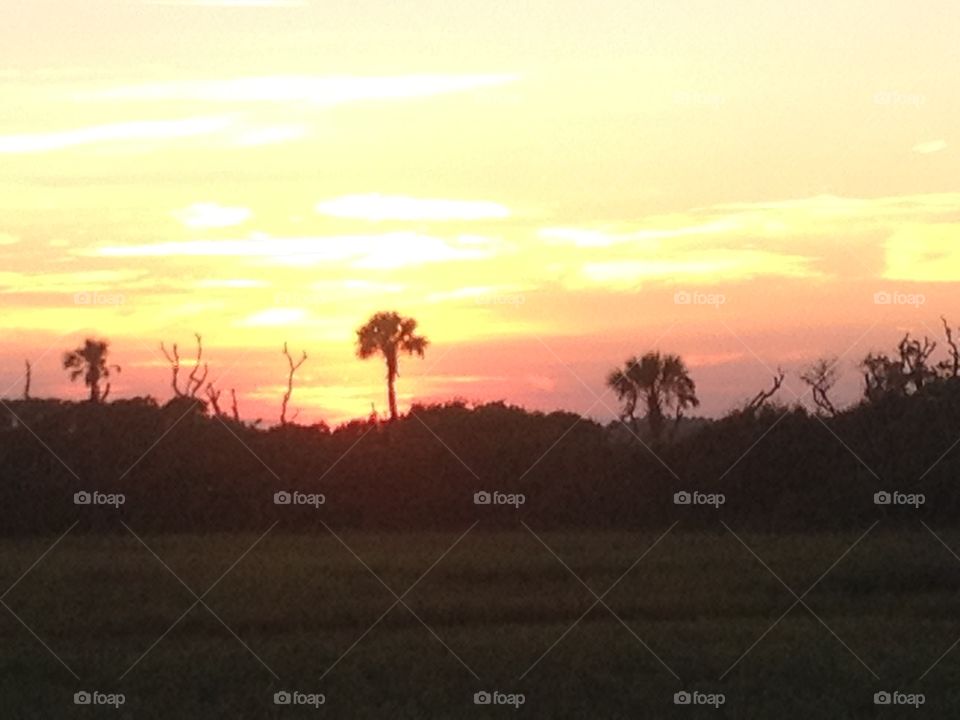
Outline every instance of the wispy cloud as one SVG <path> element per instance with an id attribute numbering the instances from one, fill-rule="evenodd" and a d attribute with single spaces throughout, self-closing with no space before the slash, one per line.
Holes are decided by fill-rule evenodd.
<path id="1" fill-rule="evenodd" d="M 932 154 L 943 150 L 947 147 L 947 143 L 943 139 L 918 143 L 912 148 L 914 152 L 921 154 Z"/>
<path id="2" fill-rule="evenodd" d="M 229 116 L 199 117 L 171 120 L 151 120 L 99 125 L 52 132 L 8 135 L 0 136 L 0 154 L 41 153 L 106 142 L 166 139 L 182 138 L 210 134 L 224 130 L 234 122 L 234 118 Z"/>
<path id="3" fill-rule="evenodd" d="M 17 237 L 11 234 L 0 232 L 0 246 L 8 245 L 12 245 L 20 242 L 20 238 Z"/>
<path id="4" fill-rule="evenodd" d="M 900 228 L 887 239 L 886 246 L 886 265 L 884 277 L 888 279 L 915 282 L 945 282 L 956 283 L 960 277 L 960 223 L 912 224 Z"/>
<path id="5" fill-rule="evenodd" d="M 743 280 L 758 277 L 815 277 L 820 274 L 808 266 L 811 258 L 754 250 L 717 249 L 700 252 L 689 251 L 676 254 L 672 257 L 664 259 L 656 255 L 641 259 L 620 260 L 605 262 L 587 262 L 583 267 L 583 277 L 590 283 L 599 284 L 607 288 L 624 289 L 633 288 L 647 280 L 668 281 L 684 280 L 711 284 L 733 280 Z"/>
<path id="6" fill-rule="evenodd" d="M 156 83 L 128 86 L 80 94 L 75 97 L 80 100 L 137 101 L 256 102 L 274 103 L 305 102 L 321 106 L 330 106 L 366 100 L 388 100 L 425 97 L 507 84 L 518 80 L 517 75 L 423 75 L 373 76 L 328 76 L 288 75 L 245 77 L 215 80 Z"/>
<path id="7" fill-rule="evenodd" d="M 315 208 L 318 213 L 339 218 L 360 219 L 372 221 L 395 220 L 433 220 L 438 221 L 500 219 L 509 217 L 511 211 L 505 206 L 490 201 L 478 201 L 420 198 L 374 194 L 344 196 L 321 202 Z"/>
<path id="8" fill-rule="evenodd" d="M 737 212 L 754 213 L 772 211 L 784 211 L 801 213 L 810 218 L 833 219 L 858 217 L 892 219 L 955 212 L 960 209 L 960 192 L 950 192 L 861 198 L 832 195 L 820 195 L 776 201 L 720 204 L 699 209 L 705 213 Z"/>
<path id="9" fill-rule="evenodd" d="M 260 280 L 241 278 L 208 278 L 197 282 L 195 286 L 201 289 L 250 289 L 267 287 L 270 285 L 266 281 Z"/>
<path id="10" fill-rule="evenodd" d="M 551 244 L 569 244 L 579 247 L 607 247 L 624 243 L 639 243 L 648 242 L 653 243 L 663 240 L 705 235 L 719 235 L 742 229 L 740 224 L 732 219 L 725 219 L 703 224 L 682 224 L 676 227 L 653 228 L 621 233 L 587 229 L 571 228 L 544 228 L 539 231 L 539 236 Z"/>
<path id="11" fill-rule="evenodd" d="M 90 270 L 83 271 L 51 273 L 0 271 L 0 294 L 89 291 L 113 289 L 145 277 L 146 273 L 138 270 Z"/>
<path id="12" fill-rule="evenodd" d="M 244 207 L 229 207 L 218 205 L 217 203 L 201 202 L 176 211 L 172 215 L 187 227 L 196 229 L 205 228 L 219 228 L 239 225 L 247 221 L 252 215 L 251 209 Z"/>
<path id="13" fill-rule="evenodd" d="M 524 303 L 523 291 L 529 290 L 533 286 L 514 284 L 504 284 L 500 285 L 468 286 L 446 291 L 430 293 L 426 296 L 425 300 L 430 303 L 467 300 L 472 301 L 479 306 L 492 307 L 502 304 L 515 305 Z"/>
<path id="14" fill-rule="evenodd" d="M 240 325 L 250 327 L 279 326 L 298 323 L 304 319 L 307 314 L 306 310 L 299 308 L 271 308 L 252 314 L 243 320 Z"/>
<path id="15" fill-rule="evenodd" d="M 848 235 L 885 228 L 894 228 L 903 223 L 940 221 L 960 215 L 960 193 L 931 193 L 931 194 L 860 198 L 825 195 L 785 200 L 719 204 L 668 215 L 653 216 L 633 224 L 610 227 L 557 227 L 540 229 L 539 235 L 547 244 L 585 248 L 680 248 L 692 245 L 700 247 L 729 247 L 729 240 L 752 241 L 759 238 L 769 241 L 785 241 L 795 248 L 797 239 L 802 237 L 806 244 L 817 244 L 817 238 L 841 231 Z"/>
<path id="16" fill-rule="evenodd" d="M 826 195 L 785 200 L 722 204 L 647 219 L 631 227 L 544 228 L 538 236 L 553 249 L 552 264 L 569 289 L 598 286 L 610 289 L 631 289 L 647 282 L 695 281 L 710 284 L 764 277 L 817 278 L 848 273 L 881 275 L 897 280 L 940 281 L 957 278 L 960 258 L 954 250 L 959 235 L 953 222 L 960 214 L 960 193 L 935 193 L 931 194 L 857 198 Z M 878 236 L 890 238 L 885 247 L 876 241 Z"/>
<path id="17" fill-rule="evenodd" d="M 269 258 L 279 263 L 289 263 L 297 265 L 341 262 L 355 268 L 383 270 L 439 262 L 475 260 L 490 257 L 496 252 L 491 243 L 480 245 L 472 242 L 464 243 L 412 232 L 394 232 L 375 235 L 327 236 L 291 238 L 256 234 L 247 239 L 201 240 L 134 245 L 107 246 L 81 252 L 80 254 L 107 257 L 224 257 Z"/>

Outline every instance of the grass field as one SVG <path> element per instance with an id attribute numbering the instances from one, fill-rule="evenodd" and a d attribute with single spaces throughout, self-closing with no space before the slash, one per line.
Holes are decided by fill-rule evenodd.
<path id="1" fill-rule="evenodd" d="M 68 535 L 4 596 L 0 614 L 0 707 L 3 718 L 268 718 L 279 717 L 410 718 L 530 717 L 545 718 L 796 718 L 949 717 L 960 707 L 960 647 L 929 669 L 960 637 L 960 563 L 929 531 L 886 532 L 881 524 L 845 554 L 862 534 L 777 536 L 671 531 L 637 564 L 659 533 L 488 532 L 476 527 L 457 543 L 458 534 L 386 535 L 343 533 L 343 544 L 322 528 L 314 535 L 291 535 L 277 527 L 265 536 L 152 536 L 143 538 L 150 550 L 131 534 L 108 536 Z M 0 542 L 0 591 L 10 586 L 49 548 L 55 537 Z M 923 708 L 875 706 L 874 693 L 883 689 L 925 694 Z M 72 695 L 83 690 L 125 694 L 121 708 L 75 706 Z M 721 707 L 674 705 L 674 693 L 684 689 L 725 695 Z M 319 707 L 274 705 L 274 692 L 323 693 L 326 703 Z M 522 707 L 474 705 L 474 692 L 523 693 Z M 949 546 L 960 550 L 960 533 L 938 533 Z M 784 616 L 796 600 L 786 585 L 804 600 Z M 806 596 L 804 592 L 839 560 Z"/>

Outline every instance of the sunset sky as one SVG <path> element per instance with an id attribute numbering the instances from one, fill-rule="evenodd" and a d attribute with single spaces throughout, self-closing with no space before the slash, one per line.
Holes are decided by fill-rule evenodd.
<path id="1" fill-rule="evenodd" d="M 376 310 L 415 316 L 432 343 L 425 358 L 401 361 L 400 400 L 504 400 L 539 409 L 567 409 L 609 420 L 617 404 L 603 389 L 606 372 L 630 355 L 657 348 L 686 357 L 708 416 L 722 414 L 765 385 L 777 364 L 792 372 L 820 355 L 844 356 L 844 399 L 858 393 L 857 361 L 871 349 L 888 348 L 906 331 L 940 337 L 942 313 L 960 325 L 960 9 L 956 0 L 846 2 L 842 3 L 450 0 L 398 3 L 376 0 L 14 0 L 4 4 L 0 49 L 0 396 L 20 395 L 24 358 L 33 360 L 33 395 L 81 398 L 60 366 L 62 352 L 91 335 L 110 339 L 113 359 L 124 367 L 112 394 L 169 397 L 169 372 L 158 343 L 179 342 L 184 354 L 200 331 L 217 387 L 237 390 L 243 415 L 275 423 L 287 370 L 281 347 L 308 351 L 291 403 L 301 422 L 338 421 L 386 409 L 382 362 L 354 358 L 354 331 Z M 791 375 L 780 400 L 792 401 L 802 385 Z"/>

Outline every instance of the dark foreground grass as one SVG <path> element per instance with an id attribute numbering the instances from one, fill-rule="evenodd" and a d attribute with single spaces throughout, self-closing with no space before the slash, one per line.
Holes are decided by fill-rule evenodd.
<path id="1" fill-rule="evenodd" d="M 0 715 L 4 718 L 383 718 L 793 718 L 954 717 L 960 707 L 960 647 L 935 663 L 960 637 L 960 562 L 922 525 L 914 532 L 887 533 L 881 525 L 854 546 L 861 534 L 770 536 L 672 532 L 642 558 L 659 533 L 486 532 L 476 527 L 454 546 L 459 534 L 383 535 L 344 533 L 339 541 L 322 528 L 316 535 L 289 535 L 277 527 L 254 546 L 259 534 L 221 536 L 149 536 L 142 545 L 133 535 L 93 536 L 71 533 L 4 596 L 0 612 Z M 0 542 L 0 592 L 9 587 L 50 547 L 53 538 Z M 119 710 L 73 705 L 73 694 L 81 690 L 124 693 L 125 703 Z M 873 693 L 882 690 L 924 693 L 922 709 L 874 706 Z M 282 690 L 324 694 L 327 702 L 318 709 L 274 705 L 273 694 Z M 674 693 L 683 689 L 725 694 L 720 709 L 674 705 Z M 474 693 L 482 690 L 524 694 L 521 708 L 474 706 Z M 941 533 L 947 545 L 960 550 L 960 534 Z"/>

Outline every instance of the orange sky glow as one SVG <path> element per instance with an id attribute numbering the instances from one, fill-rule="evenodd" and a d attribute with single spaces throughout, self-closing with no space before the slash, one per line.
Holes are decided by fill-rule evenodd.
<path id="1" fill-rule="evenodd" d="M 61 353 L 89 336 L 109 338 L 113 360 L 123 366 L 112 395 L 169 397 L 169 370 L 158 345 L 178 342 L 185 356 L 199 331 L 217 388 L 236 388 L 243 416 L 276 423 L 286 376 L 282 345 L 308 353 L 291 401 L 300 422 L 339 422 L 386 409 L 383 363 L 355 359 L 354 332 L 373 312 L 390 309 L 416 318 L 431 342 L 425 359 L 401 360 L 399 402 L 506 400 L 538 410 L 567 409 L 605 420 L 617 412 L 604 376 L 628 356 L 657 348 L 686 357 L 708 416 L 722 414 L 766 384 L 777 365 L 794 372 L 820 355 L 843 358 L 845 400 L 858 395 L 857 361 L 872 349 L 890 347 L 904 332 L 941 337 L 941 313 L 960 323 L 960 84 L 956 83 L 960 6 L 953 0 L 931 0 L 922 12 L 898 0 L 790 7 L 787 3 L 642 2 L 611 0 L 599 8 L 572 0 L 394 3 L 377 0 L 29 0 L 5 8 L 0 45 L 0 396 L 20 394 L 24 359 L 32 360 L 34 396 L 84 397 L 60 368 Z M 804 394 L 795 372 L 786 381 L 785 402 Z"/>

